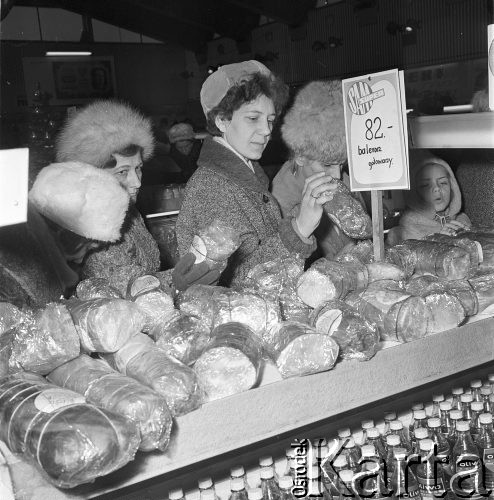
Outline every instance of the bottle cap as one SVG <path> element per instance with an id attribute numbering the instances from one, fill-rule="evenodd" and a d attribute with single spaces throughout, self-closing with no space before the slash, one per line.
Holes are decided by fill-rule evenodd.
<path id="1" fill-rule="evenodd" d="M 424 407 L 423 403 L 419 403 L 421 402 L 417 403 L 413 403 L 415 404 L 412 406 L 412 411 L 415 412 L 413 411 L 424 409 Z"/>
<path id="2" fill-rule="evenodd" d="M 453 420 L 461 420 L 463 414 L 461 410 L 451 410 L 450 414 L 450 418 Z"/>
<path id="3" fill-rule="evenodd" d="M 428 437 L 428 430 L 425 428 L 421 428 L 423 427 L 415 429 L 414 433 L 415 439 L 420 440 L 424 439 Z"/>
<path id="4" fill-rule="evenodd" d="M 373 427 L 366 430 L 368 438 L 378 438 L 380 435 L 379 431 L 377 428 Z"/>
<path id="5" fill-rule="evenodd" d="M 320 467 L 316 465 L 313 465 L 311 468 L 311 472 L 310 479 L 314 480 L 315 479 L 319 478 L 320 474 Z"/>
<path id="6" fill-rule="evenodd" d="M 243 478 L 235 478 L 230 481 L 230 487 L 231 491 L 241 491 L 241 490 L 245 489 L 245 485 L 244 480 Z"/>
<path id="7" fill-rule="evenodd" d="M 443 394 L 437 394 L 432 396 L 432 401 L 435 402 L 441 402 L 445 399 Z"/>
<path id="8" fill-rule="evenodd" d="M 262 467 L 267 467 L 273 465 L 273 458 L 270 456 L 264 456 L 259 459 L 259 465 Z"/>
<path id="9" fill-rule="evenodd" d="M 489 382 L 494 382 L 494 372 L 493 374 L 489 374 L 488 377 Z"/>
<path id="10" fill-rule="evenodd" d="M 429 451 L 433 447 L 434 443 L 431 439 L 422 439 L 419 446 L 421 451 Z"/>
<path id="11" fill-rule="evenodd" d="M 394 457 L 399 460 L 403 460 L 406 458 L 407 454 L 406 449 L 404 448 L 398 447 L 400 448 L 396 448 L 393 452 Z"/>
<path id="12" fill-rule="evenodd" d="M 396 420 L 397 417 L 395 412 L 386 412 L 384 416 L 385 421 L 391 421 Z"/>
<path id="13" fill-rule="evenodd" d="M 199 490 L 200 489 L 204 489 L 211 488 L 213 485 L 212 479 L 210 478 L 203 478 L 198 481 Z"/>
<path id="14" fill-rule="evenodd" d="M 469 431 L 470 428 L 469 423 L 468 421 L 460 420 L 459 420 L 456 425 L 457 432 L 458 431 L 462 432 L 466 431 Z"/>
<path id="15" fill-rule="evenodd" d="M 355 441 L 353 437 L 349 437 L 348 436 L 347 441 L 344 446 L 345 450 L 346 449 L 355 447 Z"/>
<path id="16" fill-rule="evenodd" d="M 473 397 L 472 394 L 462 394 L 460 397 L 460 401 L 463 403 L 470 403 L 473 401 Z"/>
<path id="17" fill-rule="evenodd" d="M 403 425 L 401 421 L 399 420 L 394 420 L 390 422 L 390 430 L 397 431 L 401 430 L 403 429 Z"/>
<path id="18" fill-rule="evenodd" d="M 288 449 L 287 447 L 285 454 L 287 458 L 287 459 L 292 458 L 295 456 L 295 452 L 294 448 L 290 447 Z"/>
<path id="19" fill-rule="evenodd" d="M 370 444 L 366 445 L 363 445 L 361 449 L 362 457 L 375 457 L 376 455 L 376 451 L 374 445 Z"/>
<path id="20" fill-rule="evenodd" d="M 244 476 L 245 475 L 245 471 L 243 466 L 238 466 L 231 468 L 231 478 L 240 478 Z"/>
<path id="21" fill-rule="evenodd" d="M 272 467 L 262 467 L 260 471 L 260 475 L 261 479 L 269 479 L 274 477 L 274 472 Z"/>
<path id="22" fill-rule="evenodd" d="M 490 424 L 493 422 L 493 418 L 491 414 L 487 413 L 483 413 L 479 416 L 479 420 L 481 424 Z"/>
<path id="23" fill-rule="evenodd" d="M 343 469 L 345 470 L 341 470 L 339 473 L 340 480 L 344 482 L 344 483 L 348 483 L 352 481 L 353 479 L 354 473 L 352 470 L 348 469 Z"/>
<path id="24" fill-rule="evenodd" d="M 488 386 L 482 386 L 480 390 L 481 394 L 481 395 L 486 396 L 490 395 L 492 391 L 490 385 L 486 385 Z"/>
<path id="25" fill-rule="evenodd" d="M 473 388 L 480 388 L 482 385 L 482 381 L 479 379 L 475 379 L 470 382 L 470 387 Z"/>
<path id="26" fill-rule="evenodd" d="M 436 428 L 441 426 L 441 422 L 439 418 L 429 418 L 427 422 L 428 423 L 428 427 L 432 428 Z"/>
<path id="27" fill-rule="evenodd" d="M 253 489 L 249 489 L 247 493 L 248 495 L 248 499 L 251 500 L 262 500 L 263 496 L 262 489 L 260 488 L 251 488 Z"/>
<path id="28" fill-rule="evenodd" d="M 335 467 L 339 467 L 337 468 L 346 467 L 347 465 L 347 461 L 345 456 L 344 455 L 340 455 L 334 460 L 333 465 Z"/>
<path id="29" fill-rule="evenodd" d="M 208 490 L 201 491 L 200 496 L 200 500 L 214 500 L 216 495 L 215 496 L 215 492 L 211 489 L 206 489 Z"/>
<path id="30" fill-rule="evenodd" d="M 386 436 L 386 442 L 388 446 L 396 446 L 400 445 L 400 436 L 399 436 L 395 434 L 390 434 Z"/>
<path id="31" fill-rule="evenodd" d="M 374 427 L 374 421 L 372 420 L 363 420 L 361 426 L 363 430 L 365 430 Z"/>
<path id="32" fill-rule="evenodd" d="M 418 420 L 419 419 L 424 419 L 426 418 L 426 414 L 425 410 L 417 410 L 413 412 L 413 415 L 414 419 Z"/>
<path id="33" fill-rule="evenodd" d="M 483 411 L 484 407 L 484 406 L 483 402 L 475 401 L 474 400 L 471 404 L 471 408 L 472 410 L 477 412 L 479 411 Z"/>
<path id="34" fill-rule="evenodd" d="M 279 478 L 279 482 L 278 483 L 280 488 L 284 489 L 288 489 L 292 487 L 293 485 L 293 478 L 290 476 L 283 476 Z"/>
<path id="35" fill-rule="evenodd" d="M 449 411 L 452 409 L 452 405 L 450 401 L 443 401 L 439 404 L 440 410 L 445 411 Z"/>
<path id="36" fill-rule="evenodd" d="M 452 394 L 455 395 L 460 395 L 464 393 L 464 391 L 462 387 L 457 387 L 452 389 Z"/>
<path id="37" fill-rule="evenodd" d="M 341 438 L 349 437 L 351 436 L 351 432 L 349 428 L 343 428 L 338 430 L 338 436 Z"/>
<path id="38" fill-rule="evenodd" d="M 178 500 L 184 497 L 183 490 L 179 488 L 178 489 L 170 490 L 168 495 L 170 500 Z"/>

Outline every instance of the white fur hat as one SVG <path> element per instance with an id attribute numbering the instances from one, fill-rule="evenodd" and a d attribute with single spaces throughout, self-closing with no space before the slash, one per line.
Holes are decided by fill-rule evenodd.
<path id="1" fill-rule="evenodd" d="M 113 153 L 120 151 L 133 144 L 141 147 L 143 159 L 146 160 L 150 158 L 154 149 L 154 138 L 152 132 L 151 121 L 130 106 L 126 104 L 110 100 L 101 100 L 88 105 L 69 118 L 57 138 L 56 145 L 56 158 L 58 162 L 82 162 L 101 167 L 110 159 Z"/>
<path id="2" fill-rule="evenodd" d="M 29 193 L 29 199 L 39 212 L 60 226 L 86 238 L 95 240 L 113 242 L 120 238 L 120 232 L 129 203 L 129 195 L 114 176 L 106 170 L 100 169 L 88 164 L 76 162 L 56 163 L 47 166 L 40 171 Z"/>
<path id="3" fill-rule="evenodd" d="M 286 114 L 281 129 L 282 138 L 295 155 L 300 155 L 329 165 L 343 163 L 347 158 L 342 88 L 341 81 L 315 81 L 308 84 L 299 91 L 294 100 L 293 104 Z"/>

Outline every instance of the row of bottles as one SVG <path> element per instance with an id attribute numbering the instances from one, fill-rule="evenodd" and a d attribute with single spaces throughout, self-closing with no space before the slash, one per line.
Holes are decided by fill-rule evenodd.
<path id="1" fill-rule="evenodd" d="M 381 432 L 372 419 L 363 421 L 359 432 L 354 435 L 349 428 L 340 429 L 337 437 L 328 440 L 320 439 L 310 442 L 305 472 L 306 498 L 321 498 L 325 500 L 344 500 L 348 498 L 386 498 L 397 499 L 415 497 L 423 500 L 465 498 L 466 492 L 471 491 L 467 498 L 479 500 L 487 495 L 486 490 L 494 490 L 494 437 L 493 424 L 494 402 L 494 373 L 485 385 L 479 380 L 471 381 L 469 389 L 455 388 L 447 399 L 441 394 L 434 395 L 428 412 L 422 403 L 414 404 L 410 424 L 405 427 L 394 411 L 384 414 L 384 427 Z M 259 460 L 260 484 L 249 485 L 244 468 L 240 466 L 231 470 L 229 500 L 293 500 L 301 497 L 297 488 L 300 483 L 299 469 L 295 450 L 292 446 L 286 450 L 286 467 L 283 475 L 277 476 L 272 457 L 264 457 Z M 218 500 L 212 480 L 206 479 L 199 482 L 200 500 Z M 183 500 L 183 492 L 179 490 L 169 493 L 170 500 Z"/>

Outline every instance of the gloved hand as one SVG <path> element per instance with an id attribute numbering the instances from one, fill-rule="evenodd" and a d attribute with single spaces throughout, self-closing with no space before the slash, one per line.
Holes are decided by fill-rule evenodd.
<path id="1" fill-rule="evenodd" d="M 173 283 L 176 289 L 180 291 L 184 291 L 189 287 L 194 284 L 215 285 L 218 281 L 221 273 L 217 270 L 210 270 L 206 262 L 195 264 L 196 256 L 191 253 L 187 253 L 176 264 L 172 274 Z"/>

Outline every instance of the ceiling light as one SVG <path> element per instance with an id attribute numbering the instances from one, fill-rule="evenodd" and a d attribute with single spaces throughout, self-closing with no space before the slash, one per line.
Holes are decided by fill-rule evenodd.
<path id="1" fill-rule="evenodd" d="M 48 51 L 44 54 L 47 56 L 91 56 L 93 52 L 87 51 Z"/>

